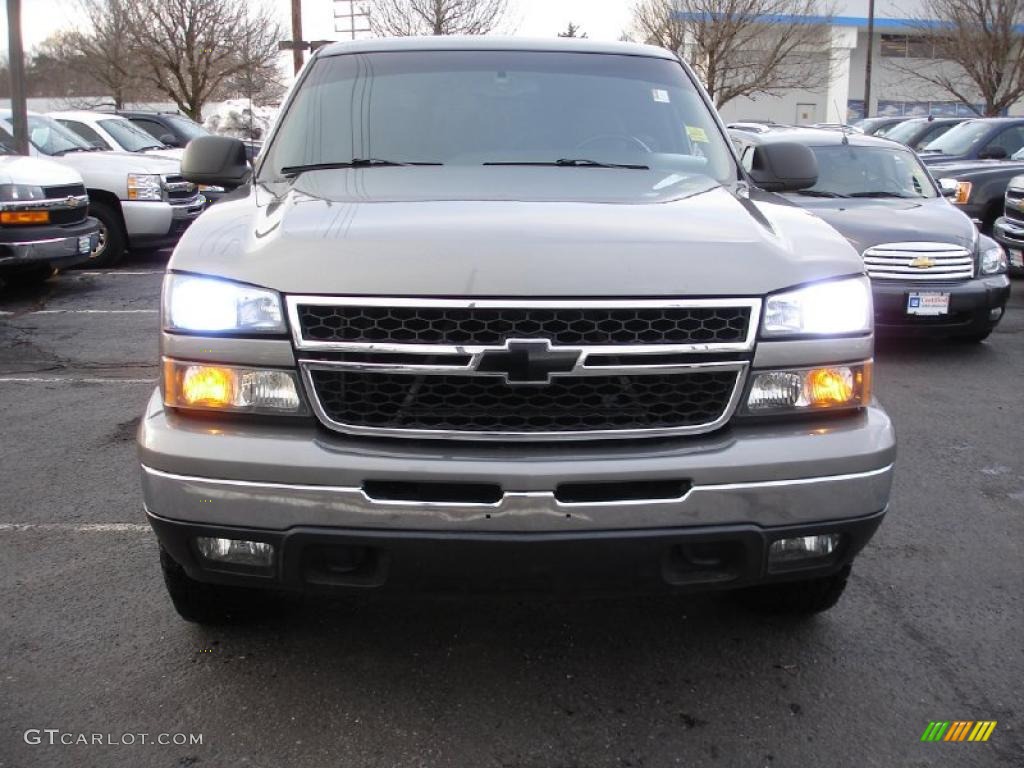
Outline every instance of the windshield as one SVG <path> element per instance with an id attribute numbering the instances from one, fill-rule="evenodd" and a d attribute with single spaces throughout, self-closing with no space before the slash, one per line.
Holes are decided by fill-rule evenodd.
<path id="1" fill-rule="evenodd" d="M 664 59 L 618 55 L 508 51 L 434 51 L 340 55 L 317 60 L 296 95 L 268 151 L 260 173 L 262 180 L 281 178 L 283 169 L 360 160 L 453 165 L 516 164 L 561 164 L 567 167 L 586 167 L 581 161 L 653 168 L 675 173 L 707 176 L 721 182 L 737 179 L 732 156 L 710 113 L 678 63 Z"/>
<path id="2" fill-rule="evenodd" d="M 897 124 L 884 133 L 884 137 L 897 141 L 904 144 L 908 144 L 915 136 L 922 127 L 923 123 L 928 122 L 923 120 L 909 120 Z"/>
<path id="3" fill-rule="evenodd" d="M 87 141 L 63 126 L 53 119 L 48 117 L 30 114 L 27 118 L 27 122 L 30 142 L 40 152 L 47 155 L 60 155 L 66 152 L 79 150 L 90 151 L 94 149 Z"/>
<path id="4" fill-rule="evenodd" d="M 871 147 L 847 145 L 811 147 L 818 161 L 819 173 L 817 184 L 805 192 L 813 196 L 840 197 L 865 197 L 934 198 L 938 195 L 927 171 L 913 153 L 901 147 Z"/>
<path id="5" fill-rule="evenodd" d="M 175 115 L 165 115 L 164 118 L 173 124 L 179 132 L 181 134 L 186 137 L 186 142 L 198 137 L 209 135 L 209 132 L 199 124 L 187 118 Z"/>
<path id="6" fill-rule="evenodd" d="M 924 148 L 925 152 L 938 152 L 950 155 L 966 155 L 987 136 L 990 130 L 989 125 L 983 122 L 972 121 L 959 124 L 935 140 L 931 142 Z"/>
<path id="7" fill-rule="evenodd" d="M 138 152 L 150 149 L 165 148 L 164 144 L 156 140 L 149 134 L 126 119 L 105 119 L 97 122 L 117 143 L 123 149 L 130 152 Z"/>

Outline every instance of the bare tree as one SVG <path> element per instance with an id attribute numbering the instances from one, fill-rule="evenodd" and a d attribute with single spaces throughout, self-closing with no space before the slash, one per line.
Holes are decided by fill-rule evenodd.
<path id="1" fill-rule="evenodd" d="M 134 57 L 132 48 L 133 34 L 130 16 L 130 0 L 80 0 L 88 23 L 88 30 L 71 32 L 60 44 L 66 59 L 74 58 L 86 73 L 97 82 L 111 99 L 115 108 L 120 109 L 132 98 L 139 84 L 138 60 Z"/>
<path id="2" fill-rule="evenodd" d="M 969 104 L 977 103 L 979 94 L 984 104 L 984 115 L 998 115 L 1024 97 L 1024 0 L 926 0 L 921 10 L 922 17 L 911 22 L 912 35 L 908 36 L 908 45 L 920 56 L 943 61 L 922 65 L 921 58 L 886 59 L 890 66 L 925 83 L 936 86 L 960 101 Z"/>
<path id="3" fill-rule="evenodd" d="M 633 10 L 634 35 L 643 41 L 685 54 L 718 108 L 739 96 L 776 95 L 793 88 L 812 89 L 826 85 L 832 71 L 829 28 L 834 11 L 824 0 L 638 0 Z M 793 17 L 803 17 L 794 24 Z"/>
<path id="4" fill-rule="evenodd" d="M 159 4 L 141 0 L 119 0 L 128 4 L 135 52 L 142 64 L 144 78 L 158 91 L 174 102 L 182 112 L 196 120 L 201 120 L 203 106 L 211 99 L 223 94 L 233 78 L 245 77 L 250 85 L 256 81 L 267 82 L 266 76 L 278 63 L 278 41 L 285 38 L 280 23 L 266 6 L 241 0 L 164 0 Z"/>
<path id="5" fill-rule="evenodd" d="M 575 24 L 571 21 L 569 21 L 565 30 L 558 33 L 558 37 L 567 38 L 588 38 L 587 32 L 583 32 L 580 26 Z"/>
<path id="6" fill-rule="evenodd" d="M 375 0 L 370 18 L 371 27 L 375 34 L 383 36 L 446 35 L 482 35 L 493 31 L 504 18 L 507 10 L 507 0 Z"/>

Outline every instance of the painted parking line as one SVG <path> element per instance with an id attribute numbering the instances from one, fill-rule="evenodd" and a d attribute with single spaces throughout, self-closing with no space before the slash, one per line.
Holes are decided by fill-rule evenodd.
<path id="1" fill-rule="evenodd" d="M 159 380 L 155 378 L 113 378 L 91 377 L 36 377 L 14 376 L 0 376 L 0 383 L 29 384 L 77 384 L 81 383 L 92 384 L 106 384 L 110 383 L 125 384 L 154 384 Z"/>
<path id="2" fill-rule="evenodd" d="M 81 533 L 135 533 L 147 532 L 152 529 L 148 524 L 132 523 L 95 523 L 91 524 L 79 523 L 0 523 L 0 532 L 58 532 Z"/>
<path id="3" fill-rule="evenodd" d="M 16 316 L 71 314 L 156 314 L 160 311 L 157 309 L 47 309 L 45 310 L 9 311 L 0 311 L 0 316 Z"/>

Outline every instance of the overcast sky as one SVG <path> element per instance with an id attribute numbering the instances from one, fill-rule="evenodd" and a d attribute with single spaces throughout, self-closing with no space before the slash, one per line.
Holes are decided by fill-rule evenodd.
<path id="1" fill-rule="evenodd" d="M 631 0 L 509 0 L 510 10 L 508 24 L 517 35 L 534 36 L 552 36 L 565 28 L 569 21 L 581 26 L 590 38 L 616 40 L 629 25 Z M 29 50 L 54 32 L 76 26 L 82 20 L 77 0 L 22 0 L 23 34 L 25 49 Z M 7 51 L 6 3 L 0 9 L 0 50 Z M 327 8 L 332 0 L 303 0 L 306 18 L 320 7 Z M 270 0 L 280 7 L 282 20 L 287 20 L 291 0 Z M 314 30 L 303 29 L 307 38 L 314 35 Z M 330 30 L 324 30 L 321 35 L 328 38 Z"/>

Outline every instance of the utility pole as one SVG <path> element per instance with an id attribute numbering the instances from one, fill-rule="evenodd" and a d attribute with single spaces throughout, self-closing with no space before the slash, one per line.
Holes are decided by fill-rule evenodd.
<path id="1" fill-rule="evenodd" d="M 291 0 L 292 40 L 296 42 L 302 41 L 302 19 L 301 0 Z M 294 72 L 297 76 L 303 65 L 303 49 L 297 46 L 292 48 Z"/>
<path id="2" fill-rule="evenodd" d="M 20 154 L 29 155 L 29 150 L 24 64 L 21 28 L 21 0 L 7 0 L 8 40 L 12 122 L 16 151 Z"/>
<path id="3" fill-rule="evenodd" d="M 875 0 L 869 0 L 868 12 L 867 43 L 865 75 L 864 100 L 864 118 L 870 117 L 871 107 L 871 95 L 873 52 L 873 44 L 875 13 Z"/>

